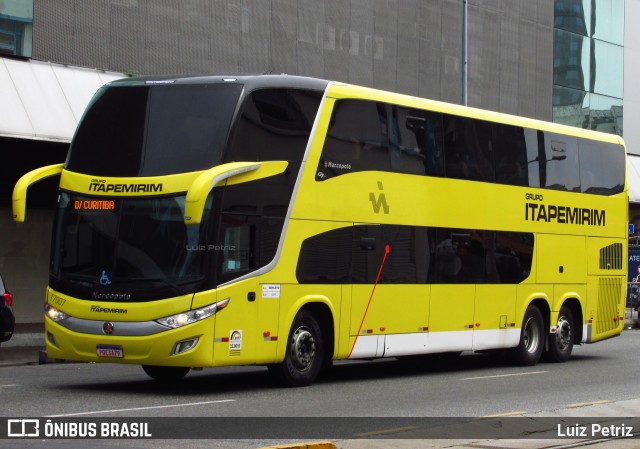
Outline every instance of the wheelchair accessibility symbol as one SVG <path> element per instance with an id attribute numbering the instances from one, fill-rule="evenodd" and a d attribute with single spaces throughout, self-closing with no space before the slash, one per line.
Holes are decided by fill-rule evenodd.
<path id="1" fill-rule="evenodd" d="M 106 270 L 102 270 L 101 275 L 99 281 L 101 285 L 111 285 L 112 281 L 111 280 L 111 273 Z"/>

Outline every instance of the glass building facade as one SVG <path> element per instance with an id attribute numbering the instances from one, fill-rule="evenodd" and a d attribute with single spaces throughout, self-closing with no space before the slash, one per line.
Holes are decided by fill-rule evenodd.
<path id="1" fill-rule="evenodd" d="M 553 122 L 622 135 L 623 96 L 624 12 L 624 0 L 555 0 L 554 23 L 553 101 Z"/>

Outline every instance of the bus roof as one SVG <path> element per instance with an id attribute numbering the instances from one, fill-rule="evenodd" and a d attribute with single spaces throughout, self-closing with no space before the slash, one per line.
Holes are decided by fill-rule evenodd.
<path id="1" fill-rule="evenodd" d="M 250 90 L 272 87 L 286 87 L 302 89 L 308 89 L 320 91 L 324 91 L 330 82 L 325 80 L 315 78 L 284 74 L 272 75 L 222 74 L 214 75 L 185 75 L 173 76 L 169 75 L 153 76 L 145 76 L 120 79 L 108 84 L 112 86 L 135 85 L 189 84 L 210 84 L 224 82 L 235 82 L 243 84 Z"/>

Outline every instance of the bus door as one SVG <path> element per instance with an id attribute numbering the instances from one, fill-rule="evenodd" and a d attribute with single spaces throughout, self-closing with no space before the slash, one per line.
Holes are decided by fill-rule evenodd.
<path id="1" fill-rule="evenodd" d="M 350 335 L 353 341 L 351 354 L 352 358 L 384 357 L 423 353 L 428 352 L 429 288 L 426 282 L 428 269 L 428 241 L 426 229 L 407 226 L 373 225 L 368 226 L 356 225 L 354 229 L 354 241 L 352 259 L 352 276 L 350 322 Z"/>
<path id="2" fill-rule="evenodd" d="M 218 278 L 224 285 L 218 289 L 218 299 L 230 298 L 229 306 L 216 319 L 214 360 L 216 364 L 225 364 L 223 360 L 236 364 L 241 363 L 267 363 L 275 361 L 277 340 L 270 338 L 277 336 L 277 330 L 282 286 L 277 283 L 264 282 L 258 277 L 252 277 L 236 282 L 234 280 L 252 272 L 269 261 L 270 257 L 265 255 L 264 245 L 277 246 L 278 233 L 272 232 L 263 218 L 254 215 L 242 214 L 222 214 L 219 238 L 211 248 L 216 254 Z"/>

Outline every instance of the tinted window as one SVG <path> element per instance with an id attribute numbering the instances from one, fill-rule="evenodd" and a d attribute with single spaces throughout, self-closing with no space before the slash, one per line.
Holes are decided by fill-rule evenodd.
<path id="1" fill-rule="evenodd" d="M 66 168 L 72 171 L 108 176 L 135 176 L 139 173 L 146 115 L 147 101 L 150 87 L 133 87 L 131 88 L 102 88 L 86 112 L 80 123 L 72 142 L 69 153 Z"/>
<path id="2" fill-rule="evenodd" d="M 391 170 L 388 146 L 389 141 L 385 105 L 381 103 L 356 100 L 337 101 L 334 107 L 316 176 L 316 180 L 323 180 L 346 173 L 371 170 L 386 171 Z"/>
<path id="3" fill-rule="evenodd" d="M 207 243 L 215 248 L 218 271 L 218 283 L 226 282 L 267 265 L 275 256 L 278 246 L 291 196 L 291 188 L 295 180 L 295 173 L 287 171 L 282 174 L 250 182 L 215 188 L 211 194 L 213 203 L 219 211 L 219 226 L 206 224 L 213 230 L 218 226 L 219 232 Z"/>
<path id="4" fill-rule="evenodd" d="M 348 283 L 350 276 L 351 257 L 353 238 L 353 227 L 346 227 L 317 235 L 304 241 L 301 248 L 296 273 L 297 278 L 300 283 Z"/>
<path id="5" fill-rule="evenodd" d="M 320 181 L 346 173 L 361 171 L 387 171 L 410 174 L 442 176 L 444 172 L 443 167 L 442 138 L 442 119 L 441 114 L 377 102 L 358 100 L 340 100 L 335 104 L 317 172 L 316 179 Z"/>
<path id="6" fill-rule="evenodd" d="M 442 129 L 442 114 L 421 110 L 392 106 L 392 124 L 390 136 L 390 155 L 392 171 L 396 172 L 437 176 L 444 176 L 443 134 Z"/>
<path id="7" fill-rule="evenodd" d="M 97 94 L 82 120 L 72 143 L 67 163 L 67 169 L 77 172 L 103 176 L 152 176 L 201 170 L 209 168 L 219 163 L 231 121 L 242 86 L 237 84 L 177 84 L 179 85 L 105 87 Z"/>
<path id="8" fill-rule="evenodd" d="M 320 92 L 289 89 L 264 89 L 252 92 L 243 103 L 241 114 L 233 133 L 229 148 L 224 158 L 224 162 L 243 161 L 264 161 L 283 160 L 300 162 L 303 158 L 322 95 Z"/>
<path id="9" fill-rule="evenodd" d="M 541 187 L 558 190 L 572 191 L 576 192 L 580 191 L 580 180 L 577 138 L 548 132 L 544 132 L 544 145 L 539 156 L 540 179 Z"/>
<path id="10" fill-rule="evenodd" d="M 511 185 L 610 195 L 622 190 L 624 183 L 624 150 L 619 146 L 585 139 L 583 145 L 585 153 L 583 161 L 576 137 L 517 126 L 363 100 L 338 100 L 335 104 L 315 179 L 321 181 L 340 175 L 360 171 L 382 171 L 453 178 Z"/>
<path id="11" fill-rule="evenodd" d="M 491 144 L 492 128 L 488 122 L 475 120 L 463 117 L 451 116 L 444 116 L 446 177 L 491 182 L 496 180 L 493 166 L 493 157 Z"/>
<path id="12" fill-rule="evenodd" d="M 623 148 L 621 146 L 614 144 L 579 139 L 580 161 L 580 178 L 581 188 L 583 192 L 595 194 L 609 195 L 622 192 L 624 184 L 625 156 Z"/>
<path id="13" fill-rule="evenodd" d="M 384 284 L 425 283 L 441 284 L 445 283 L 507 283 L 511 284 L 520 283 L 530 275 L 534 240 L 533 234 L 524 233 L 387 225 L 373 225 L 339 229 L 317 235 L 304 241 L 298 261 L 297 278 L 300 283 L 341 283 L 374 284 L 380 272 L 379 282 Z M 385 248 L 388 244 L 390 250 L 385 260 Z"/>

